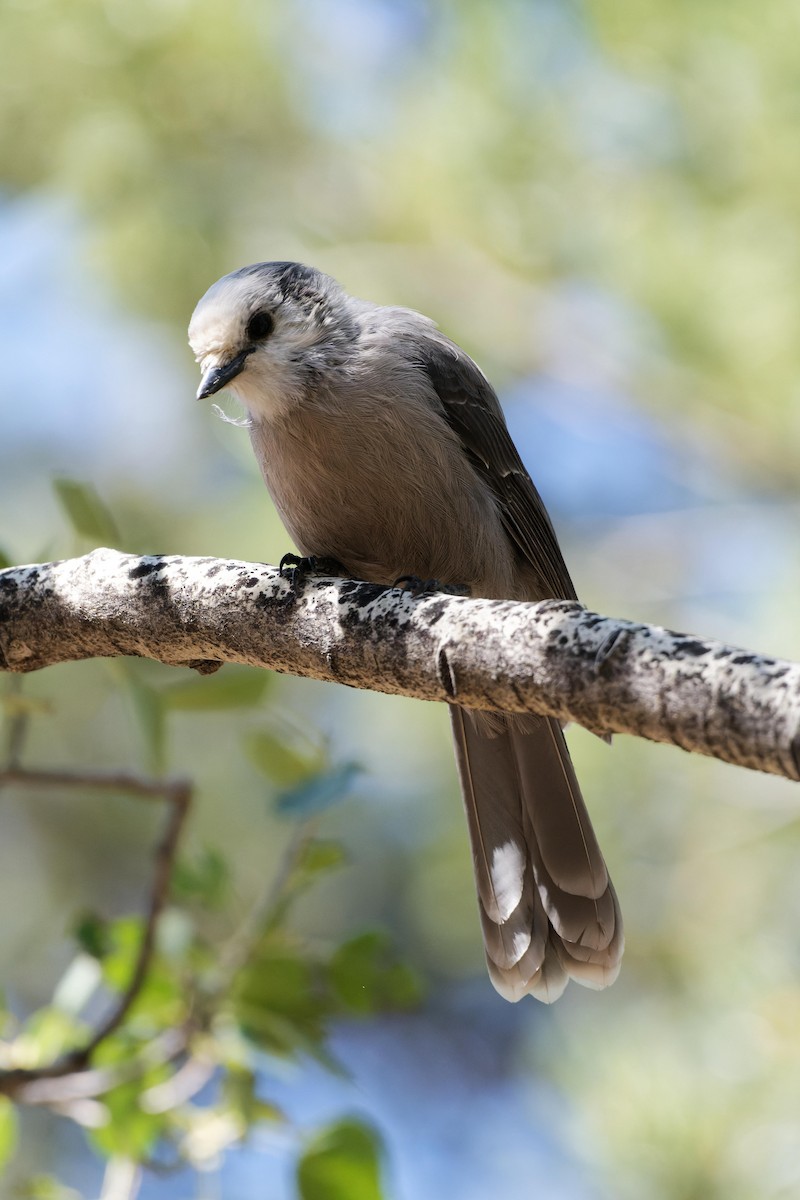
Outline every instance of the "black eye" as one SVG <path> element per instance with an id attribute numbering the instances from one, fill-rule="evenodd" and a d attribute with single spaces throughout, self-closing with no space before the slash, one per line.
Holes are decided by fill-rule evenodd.
<path id="1" fill-rule="evenodd" d="M 265 311 L 258 311 L 251 316 L 246 329 L 246 334 L 249 340 L 254 341 L 258 341 L 267 337 L 272 331 L 274 322 L 270 313 Z"/>

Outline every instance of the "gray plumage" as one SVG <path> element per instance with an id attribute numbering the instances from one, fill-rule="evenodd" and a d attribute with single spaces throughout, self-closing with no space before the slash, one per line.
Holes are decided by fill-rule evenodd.
<path id="1" fill-rule="evenodd" d="M 509 435 L 497 396 L 475 363 L 426 318 L 408 309 L 382 307 L 350 297 L 328 276 L 297 263 L 257 263 L 222 278 L 200 299 L 188 335 L 203 372 L 199 398 L 228 387 L 248 409 L 251 442 L 276 507 L 301 553 L 336 558 L 354 578 L 390 585 L 404 574 L 468 586 L 474 596 L 527 600 L 576 597 L 550 519 Z M 558 721 L 531 716 L 484 714 L 451 708 L 456 756 L 468 821 L 487 962 L 494 986 L 510 1001 L 529 994 L 548 1002 L 560 996 L 569 978 L 596 989 L 609 985 L 618 975 L 623 947 L 621 915 Z"/>

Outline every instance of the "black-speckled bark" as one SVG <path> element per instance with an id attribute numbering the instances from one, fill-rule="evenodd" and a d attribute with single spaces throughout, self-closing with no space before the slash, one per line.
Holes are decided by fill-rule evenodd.
<path id="1" fill-rule="evenodd" d="M 25 672 L 60 662 L 101 656 L 138 655 L 209 671 L 224 662 L 235 662 L 430 700 L 452 700 L 476 708 L 537 712 L 575 721 L 598 733 L 629 733 L 794 779 L 800 778 L 800 666 L 661 628 L 604 618 L 566 600 L 531 604 L 434 595 L 417 598 L 400 591 L 341 580 L 307 580 L 296 596 L 274 567 L 216 559 L 126 555 L 102 549 L 78 559 L 0 571 L 0 669 Z"/>

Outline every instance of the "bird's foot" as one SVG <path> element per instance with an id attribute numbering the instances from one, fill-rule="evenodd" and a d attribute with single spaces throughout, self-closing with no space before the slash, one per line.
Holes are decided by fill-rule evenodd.
<path id="1" fill-rule="evenodd" d="M 459 584 L 445 584 L 436 579 L 426 579 L 413 575 L 404 575 L 397 578 L 394 582 L 394 586 L 410 593 L 414 598 L 418 598 L 439 593 L 447 595 L 466 597 L 470 596 L 470 589 L 467 585 Z"/>
<path id="2" fill-rule="evenodd" d="M 308 556 L 300 556 L 290 553 L 282 555 L 279 565 L 279 573 L 282 578 L 287 579 L 293 592 L 297 592 L 307 578 L 315 576 L 336 576 L 347 577 L 348 573 L 341 563 L 332 557 L 312 555 Z"/>

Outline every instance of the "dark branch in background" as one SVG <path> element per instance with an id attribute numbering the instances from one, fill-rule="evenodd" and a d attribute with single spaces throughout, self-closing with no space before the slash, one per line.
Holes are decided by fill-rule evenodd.
<path id="1" fill-rule="evenodd" d="M 470 599 L 440 594 L 418 598 L 406 592 L 341 579 L 307 580 L 297 595 L 275 568 L 228 560 L 131 555 L 100 549 L 82 558 L 0 571 L 0 669 L 23 673 L 61 662 L 104 656 L 137 655 L 209 672 L 229 661 L 386 692 L 483 709 L 550 714 L 602 734 L 629 733 L 796 780 L 800 778 L 800 666 L 719 643 L 642 624 L 605 618 L 569 601 L 544 601 L 536 604 Z"/>
<path id="2" fill-rule="evenodd" d="M 41 1104 L 63 1104 L 104 1091 L 120 1081 L 116 1072 L 90 1072 L 91 1080 L 83 1078 L 79 1084 L 63 1078 L 86 1072 L 94 1052 L 122 1024 L 144 983 L 152 958 L 158 921 L 166 903 L 179 840 L 191 800 L 191 787 L 185 780 L 150 780 L 126 773 L 101 773 L 70 771 L 26 770 L 15 764 L 0 772 L 0 788 L 11 786 L 111 791 L 149 799 L 163 799 L 169 804 L 169 814 L 165 830 L 155 852 L 155 864 L 144 927 L 135 964 L 128 985 L 116 1000 L 106 1018 L 99 1023 L 85 1043 L 53 1062 L 37 1067 L 0 1070 L 0 1092 L 23 1102 Z M 181 1051 L 175 1046 L 169 1045 L 170 1058 Z M 184 1033 L 181 1049 L 187 1044 Z"/>
<path id="3" fill-rule="evenodd" d="M 140 1100 L 147 1112 L 162 1112 L 192 1098 L 207 1082 L 219 1065 L 193 1044 L 193 1034 L 204 1025 L 193 1020 L 159 1034 L 125 1062 L 98 1068 L 91 1067 L 92 1054 L 122 1024 L 144 981 L 151 961 L 157 922 L 167 897 L 179 838 L 192 796 L 188 783 L 144 779 L 125 773 L 94 773 L 24 770 L 17 767 L 0 771 L 0 790 L 5 786 L 89 788 L 169 801 L 172 810 L 156 854 L 156 863 L 147 916 L 134 970 L 126 989 L 84 1045 L 53 1062 L 36 1068 L 0 1070 L 0 1092 L 20 1103 L 49 1107 L 81 1122 L 81 1107 L 123 1083 L 137 1079 L 155 1066 L 179 1062 L 178 1069 L 165 1080 L 148 1088 Z M 293 874 L 313 834 L 316 822 L 310 819 L 298 825 L 275 877 L 265 883 L 265 888 L 220 950 L 210 995 L 218 1000 L 226 995 L 262 932 L 282 903 Z"/>

